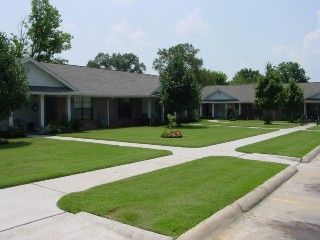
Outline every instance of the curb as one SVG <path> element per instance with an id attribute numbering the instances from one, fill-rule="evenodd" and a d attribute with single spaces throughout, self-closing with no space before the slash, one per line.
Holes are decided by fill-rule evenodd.
<path id="1" fill-rule="evenodd" d="M 307 163 L 314 159 L 316 156 L 320 154 L 320 146 L 318 146 L 303 157 L 301 158 L 300 162 L 303 163 Z"/>
<path id="2" fill-rule="evenodd" d="M 285 169 L 250 192 L 233 203 L 222 209 L 200 223 L 177 238 L 177 240 L 195 240 L 199 239 L 203 240 L 207 240 L 211 239 L 225 228 L 228 226 L 244 213 L 248 211 L 262 201 L 266 197 L 295 174 L 299 170 L 294 166 L 290 166 Z"/>

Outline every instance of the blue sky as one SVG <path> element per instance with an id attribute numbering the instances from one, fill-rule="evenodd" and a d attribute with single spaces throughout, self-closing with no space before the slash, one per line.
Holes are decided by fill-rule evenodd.
<path id="1" fill-rule="evenodd" d="M 178 43 L 188 42 L 200 49 L 200 55 L 203 59 L 205 67 L 225 72 L 231 78 L 238 69 L 249 67 L 263 71 L 265 64 L 269 61 L 276 64 L 282 61 L 297 61 L 305 68 L 312 81 L 320 81 L 320 0 L 222 0 L 218 1 L 200 0 L 163 0 L 159 1 L 141 0 L 51 0 L 50 2 L 59 10 L 63 18 L 63 29 L 71 33 L 74 37 L 71 50 L 66 52 L 61 56 L 69 60 L 69 64 L 84 65 L 99 52 L 135 52 L 146 65 L 148 73 L 156 73 L 152 68 L 152 62 L 156 55 L 157 49 L 171 46 Z M 9 33 L 17 31 L 17 25 L 30 11 L 30 1 L 12 0 L 3 2 L 0 11 L 1 31 Z"/>

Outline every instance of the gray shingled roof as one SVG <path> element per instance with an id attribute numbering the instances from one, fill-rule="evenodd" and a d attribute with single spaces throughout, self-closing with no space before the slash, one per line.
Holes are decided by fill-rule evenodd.
<path id="1" fill-rule="evenodd" d="M 144 97 L 155 96 L 155 93 L 160 86 L 158 75 L 141 74 L 91 68 L 79 66 L 45 63 L 40 63 L 77 89 L 82 94 L 96 96 L 121 97 Z M 242 103 L 253 103 L 255 98 L 255 85 L 215 85 L 213 86 L 208 86 L 203 88 L 202 93 L 202 99 L 204 99 L 211 94 L 219 90 L 232 96 Z M 320 92 L 320 82 L 313 82 L 309 83 L 301 83 L 300 85 L 304 91 L 305 100 L 306 99 Z"/>
<path id="2" fill-rule="evenodd" d="M 239 102 L 244 103 L 253 103 L 255 99 L 255 86 L 253 85 L 225 85 L 217 86 L 219 85 L 215 85 L 213 86 L 209 86 L 205 87 L 202 91 L 202 99 L 205 99 L 206 97 L 219 90 L 228 94 L 239 100 Z M 305 99 L 306 99 L 320 92 L 320 82 L 311 82 L 309 83 L 301 83 L 299 84 L 300 86 L 303 90 Z"/>
<path id="3" fill-rule="evenodd" d="M 56 74 L 81 92 L 86 95 L 116 97 L 134 97 L 153 96 L 153 93 L 159 88 L 159 81 L 158 76 L 154 75 L 132 73 L 84 67 L 79 66 L 45 63 L 40 63 Z"/>

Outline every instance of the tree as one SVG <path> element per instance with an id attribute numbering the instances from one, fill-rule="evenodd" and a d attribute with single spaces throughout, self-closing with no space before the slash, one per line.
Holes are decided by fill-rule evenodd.
<path id="1" fill-rule="evenodd" d="M 28 57 L 30 53 L 29 52 L 29 40 L 26 33 L 27 24 L 25 20 L 22 20 L 18 26 L 18 35 L 14 34 L 11 34 L 11 42 L 14 47 L 16 56 L 21 59 L 22 58 Z"/>
<path id="2" fill-rule="evenodd" d="M 28 102 L 29 97 L 29 93 L 26 76 L 24 69 L 20 61 L 17 57 L 14 47 L 4 33 L 0 33 L 0 120 L 7 119 L 14 110 L 21 108 L 24 104 Z"/>
<path id="3" fill-rule="evenodd" d="M 153 64 L 153 68 L 159 72 L 159 73 L 163 71 L 168 65 L 172 60 L 172 58 L 176 58 L 179 54 L 188 69 L 192 69 L 197 76 L 201 67 L 203 63 L 202 59 L 197 57 L 198 52 L 199 54 L 199 49 L 194 48 L 193 45 L 186 43 L 183 44 L 179 44 L 168 49 L 159 49 L 157 53 L 158 57 L 154 60 Z"/>
<path id="4" fill-rule="evenodd" d="M 262 76 L 258 70 L 253 70 L 250 68 L 243 68 L 235 74 L 235 75 L 230 83 L 231 84 L 239 85 L 246 84 L 253 84 L 257 83 L 257 82 L 261 76 Z"/>
<path id="5" fill-rule="evenodd" d="M 201 88 L 199 83 L 197 82 L 195 74 L 193 70 L 187 62 L 182 54 L 173 54 L 168 60 L 165 67 L 160 71 L 160 94 L 161 102 L 166 110 L 167 112 L 171 113 L 175 112 L 179 114 L 185 111 L 192 112 L 199 108 L 201 101 Z"/>
<path id="6" fill-rule="evenodd" d="M 29 15 L 27 29 L 27 35 L 30 41 L 30 57 L 31 57 L 38 61 L 48 62 L 63 63 L 68 61 L 60 58 L 56 58 L 56 54 L 62 53 L 62 51 L 69 50 L 71 47 L 71 41 L 73 37 L 68 33 L 61 31 L 60 29 L 62 21 L 58 10 L 50 4 L 48 0 L 31 0 L 31 14 Z"/>
<path id="7" fill-rule="evenodd" d="M 270 124 L 273 118 L 272 111 L 276 110 L 283 100 L 283 86 L 280 79 L 279 75 L 273 66 L 269 62 L 266 67 L 266 71 L 265 76 L 260 77 L 257 83 L 255 95 L 256 99 L 255 101 L 256 105 L 266 111 L 265 123 Z"/>
<path id="8" fill-rule="evenodd" d="M 201 69 L 199 73 L 198 81 L 202 86 L 215 85 L 226 85 L 227 83 L 227 75 L 224 73 L 219 71 L 215 71 L 207 69 Z"/>
<path id="9" fill-rule="evenodd" d="M 292 80 L 290 80 L 288 85 L 285 87 L 284 92 L 284 98 L 285 96 L 284 104 L 285 108 L 288 112 L 290 115 L 290 121 L 293 122 L 294 117 L 294 113 L 302 107 L 304 100 L 304 95 L 303 91 L 299 86 L 296 81 Z"/>
<path id="10" fill-rule="evenodd" d="M 281 62 L 276 68 L 277 72 L 278 71 L 281 81 L 281 82 L 285 83 L 289 83 L 289 82 L 291 79 L 299 83 L 304 83 L 309 81 L 310 79 L 306 74 L 305 70 L 297 63 L 295 62 Z"/>
<path id="11" fill-rule="evenodd" d="M 109 54 L 102 53 L 98 53 L 96 57 L 92 60 L 89 60 L 88 64 L 86 65 L 89 67 L 97 68 L 101 68 L 109 70 L 115 70 L 129 72 L 143 73 L 146 69 L 146 66 L 142 63 L 139 60 L 138 56 L 132 53 L 128 53 L 122 54 L 118 53 L 114 53 L 110 56 Z"/>

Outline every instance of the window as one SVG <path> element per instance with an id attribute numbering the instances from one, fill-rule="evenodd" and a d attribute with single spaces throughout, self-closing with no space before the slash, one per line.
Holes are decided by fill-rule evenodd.
<path id="1" fill-rule="evenodd" d="M 118 102 L 118 117 L 121 118 L 130 118 L 132 115 L 132 108 L 130 99 L 119 99 Z"/>
<path id="2" fill-rule="evenodd" d="M 74 116 L 76 119 L 87 120 L 93 119 L 93 111 L 92 102 L 92 98 L 88 97 L 74 97 L 73 105 L 74 111 Z"/>

